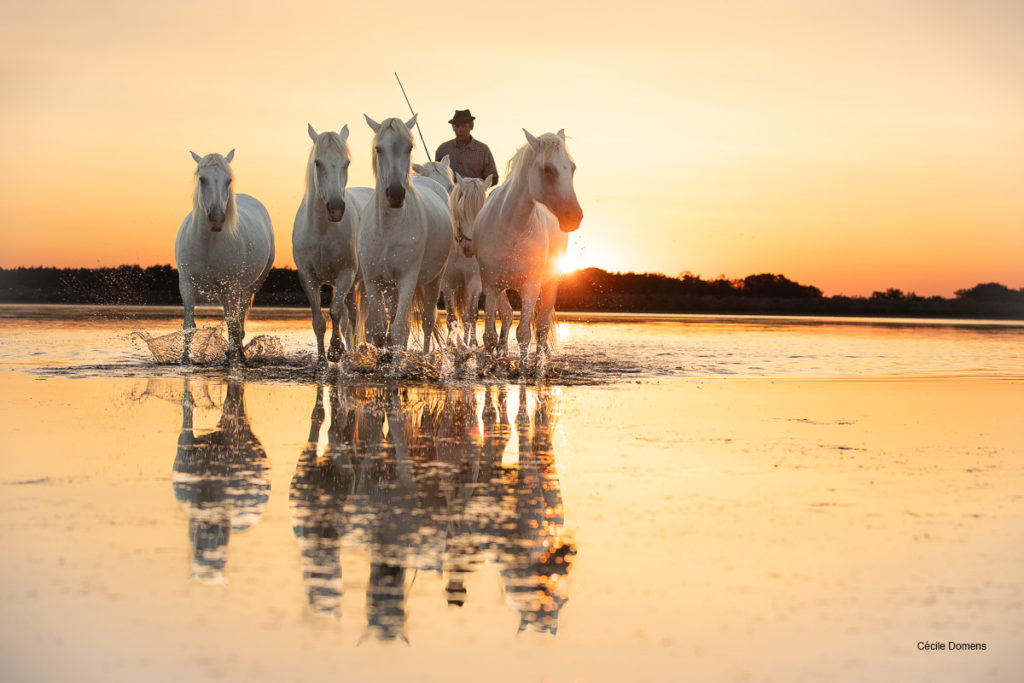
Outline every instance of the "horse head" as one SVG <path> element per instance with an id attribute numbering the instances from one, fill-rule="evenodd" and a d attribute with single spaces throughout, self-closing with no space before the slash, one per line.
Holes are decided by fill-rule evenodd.
<path id="1" fill-rule="evenodd" d="M 205 216 L 212 232 L 220 232 L 236 215 L 234 203 L 233 180 L 233 173 L 229 165 L 233 158 L 233 149 L 225 156 L 215 153 L 201 157 L 194 152 L 189 152 L 197 164 L 196 175 L 197 182 L 194 194 L 194 208 Z"/>
<path id="2" fill-rule="evenodd" d="M 347 142 L 349 132 L 346 124 L 339 133 L 329 132 L 318 134 L 310 124 L 307 131 L 314 144 L 310 154 L 309 166 L 307 170 L 307 182 L 312 182 L 315 192 L 326 208 L 328 220 L 335 222 L 341 221 L 345 212 L 345 194 L 351 157 Z"/>
<path id="3" fill-rule="evenodd" d="M 564 128 L 556 134 L 546 133 L 537 138 L 523 128 L 527 140 L 533 153 L 527 177 L 531 197 L 548 208 L 558 220 L 559 228 L 564 232 L 572 232 L 579 228 L 583 217 L 583 213 L 574 191 L 573 178 L 576 167 L 566 148 Z"/>
<path id="4" fill-rule="evenodd" d="M 427 177 L 439 183 L 449 194 L 453 191 L 454 185 L 454 177 L 453 172 L 450 167 L 450 159 L 449 155 L 445 155 L 440 161 L 434 161 L 423 164 L 413 164 L 413 169 L 416 174 L 422 176 Z"/>
<path id="5" fill-rule="evenodd" d="M 455 233 L 458 243 L 466 257 L 473 257 L 475 253 L 475 246 L 473 240 L 475 218 L 483 206 L 486 196 L 486 192 L 491 182 L 492 176 L 488 175 L 486 179 L 466 178 L 456 174 L 456 183 L 451 192 L 450 199 L 450 205 Z"/>
<path id="6" fill-rule="evenodd" d="M 390 208 L 401 208 L 404 204 L 410 172 L 413 141 L 411 130 L 416 122 L 416 116 L 404 123 L 398 118 L 389 118 L 380 123 L 364 115 L 368 124 L 375 134 L 372 147 L 373 168 L 376 179 L 376 187 L 383 190 Z"/>

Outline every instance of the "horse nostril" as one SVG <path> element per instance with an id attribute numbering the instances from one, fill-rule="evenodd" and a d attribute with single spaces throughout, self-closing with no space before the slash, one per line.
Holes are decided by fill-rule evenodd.
<path id="1" fill-rule="evenodd" d="M 345 202 L 327 202 L 328 217 L 333 222 L 339 221 L 343 218 L 346 207 Z"/>

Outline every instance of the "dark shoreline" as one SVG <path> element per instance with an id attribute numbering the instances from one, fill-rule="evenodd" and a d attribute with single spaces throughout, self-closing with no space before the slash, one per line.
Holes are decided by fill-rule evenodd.
<path id="1" fill-rule="evenodd" d="M 565 275 L 559 288 L 558 310 L 584 313 L 693 314 L 719 315 L 818 316 L 886 318 L 1024 320 L 1024 292 L 991 282 L 957 292 L 956 298 L 924 297 L 894 289 L 875 292 L 871 297 L 823 296 L 816 287 L 797 284 L 780 275 L 760 274 L 737 280 L 705 280 L 691 275 L 675 278 L 657 274 L 610 273 L 593 267 Z M 81 269 L 33 268 L 0 269 L 0 304 L 108 305 L 119 306 L 181 306 L 176 270 L 169 266 L 122 266 L 115 268 Z M 306 309 L 308 305 L 294 269 L 274 268 L 255 300 L 255 306 Z"/>

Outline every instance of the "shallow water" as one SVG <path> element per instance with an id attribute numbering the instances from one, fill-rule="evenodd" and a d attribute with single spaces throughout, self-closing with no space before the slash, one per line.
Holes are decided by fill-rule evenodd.
<path id="1" fill-rule="evenodd" d="M 916 377 L 975 377 L 1024 378 L 1024 322 L 748 316 L 589 314 L 561 314 L 557 329 L 556 380 L 559 384 L 720 378 L 822 379 Z M 0 306 L 0 351 L 6 363 L 73 375 L 122 375 L 162 373 L 138 333 L 160 336 L 180 330 L 180 311 L 172 307 Z M 282 346 L 283 356 L 254 360 L 246 376 L 305 380 L 316 356 L 307 311 L 299 309 L 256 309 L 247 324 L 247 343 L 260 336 L 271 337 Z M 216 326 L 220 309 L 208 308 L 198 311 L 199 326 Z M 39 335 L 43 329 L 60 331 L 41 345 Z"/>
<path id="2" fill-rule="evenodd" d="M 399 381 L 390 375 L 312 371 L 313 343 L 306 312 L 257 310 L 246 331 L 278 338 L 285 357 L 232 369 L 159 366 L 133 332 L 172 333 L 181 322 L 175 309 L 0 306 L 0 539 L 6 552 L 0 562 L 0 666 L 6 680 L 281 680 L 342 675 L 348 680 L 762 680 L 793 681 L 1018 680 L 1024 671 L 1016 648 L 1024 633 L 1024 463 L 1022 326 L 1002 323 L 708 317 L 562 316 L 556 376 L 545 380 L 450 374 L 433 381 Z M 986 650 L 919 650 L 919 642 L 985 643 Z"/>

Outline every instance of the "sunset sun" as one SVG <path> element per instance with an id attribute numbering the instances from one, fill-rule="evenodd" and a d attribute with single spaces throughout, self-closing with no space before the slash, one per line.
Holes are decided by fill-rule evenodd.
<path id="1" fill-rule="evenodd" d="M 563 274 L 568 274 L 592 265 L 587 258 L 578 242 L 571 241 L 565 254 L 558 259 L 558 271 Z"/>

